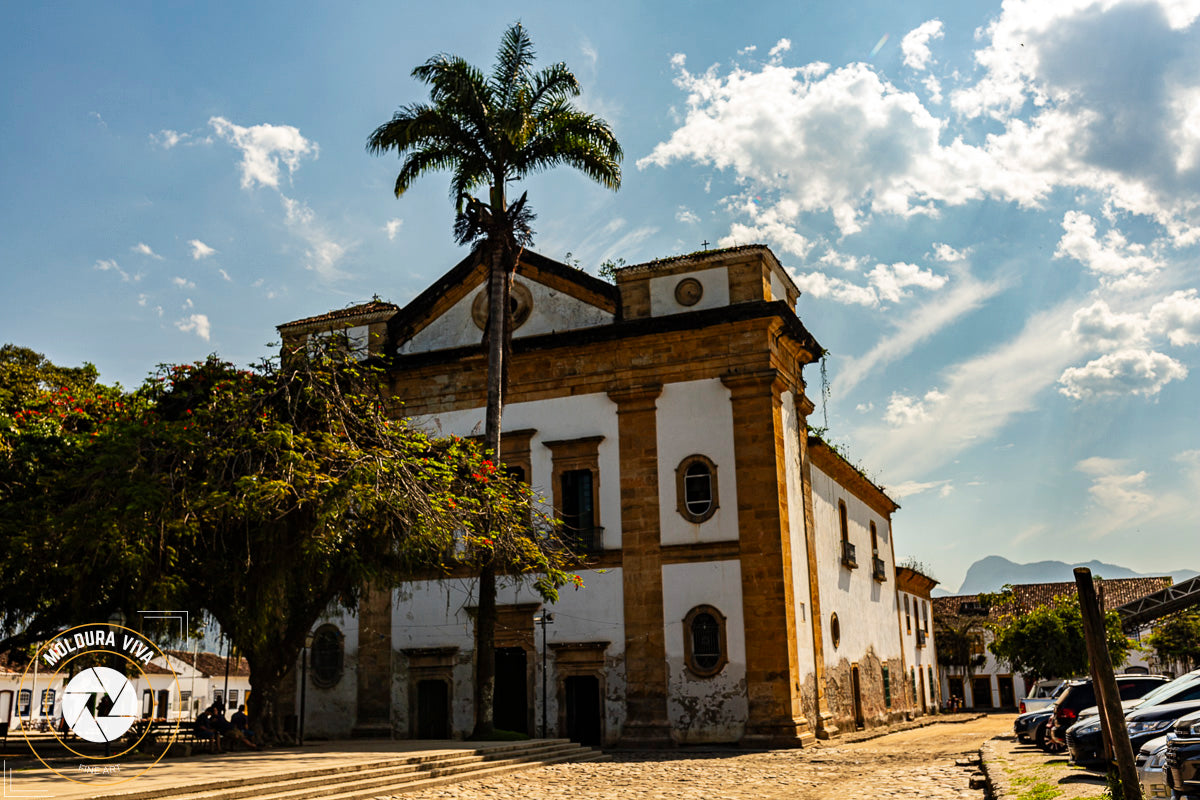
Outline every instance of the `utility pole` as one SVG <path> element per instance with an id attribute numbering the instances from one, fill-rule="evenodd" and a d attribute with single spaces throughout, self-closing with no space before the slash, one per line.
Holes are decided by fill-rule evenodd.
<path id="1" fill-rule="evenodd" d="M 1119 783 L 1124 800 L 1136 800 L 1142 796 L 1130 739 L 1127 733 L 1124 716 L 1107 645 L 1107 634 L 1093 579 L 1089 569 L 1081 567 L 1074 570 L 1078 592 L 1091 673 L 1100 711 L 1100 717 L 1106 752 L 1115 755 Z"/>
<path id="2" fill-rule="evenodd" d="M 542 626 L 542 672 L 541 733 L 542 738 L 548 738 L 548 724 L 547 685 L 548 681 L 547 668 L 547 631 L 546 626 L 553 623 L 553 614 L 543 610 L 541 615 L 534 620 Z"/>

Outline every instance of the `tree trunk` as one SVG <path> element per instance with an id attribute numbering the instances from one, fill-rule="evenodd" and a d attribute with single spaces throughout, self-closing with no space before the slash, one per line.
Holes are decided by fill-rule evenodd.
<path id="1" fill-rule="evenodd" d="M 492 240 L 490 250 L 488 338 L 488 396 L 485 423 L 485 446 L 497 464 L 500 459 L 500 438 L 503 395 L 504 355 L 507 348 L 505 323 L 509 302 L 509 284 L 503 243 Z M 475 724 L 472 739 L 491 738 L 494 728 L 496 592 L 496 572 L 490 564 L 480 570 L 478 585 L 479 591 L 475 623 Z"/>

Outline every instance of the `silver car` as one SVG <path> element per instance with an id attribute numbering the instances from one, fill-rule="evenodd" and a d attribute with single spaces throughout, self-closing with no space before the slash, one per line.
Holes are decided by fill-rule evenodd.
<path id="1" fill-rule="evenodd" d="M 1136 765 L 1140 783 L 1143 789 L 1144 797 L 1148 800 L 1168 800 L 1172 797 L 1172 793 L 1166 782 L 1164 768 L 1167 751 L 1167 736 L 1161 736 L 1145 743 L 1140 749 L 1136 757 Z"/>

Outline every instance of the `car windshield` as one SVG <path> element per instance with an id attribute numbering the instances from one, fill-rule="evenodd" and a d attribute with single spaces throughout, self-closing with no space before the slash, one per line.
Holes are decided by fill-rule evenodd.
<path id="1" fill-rule="evenodd" d="M 1186 688 L 1191 684 L 1200 684 L 1200 670 L 1195 670 L 1159 686 L 1142 697 L 1134 708 L 1154 706 L 1161 698 L 1172 696 L 1181 690 Z"/>

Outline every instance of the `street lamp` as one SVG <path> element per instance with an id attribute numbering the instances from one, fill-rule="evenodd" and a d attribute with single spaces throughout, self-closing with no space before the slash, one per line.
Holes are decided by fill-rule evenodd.
<path id="1" fill-rule="evenodd" d="M 300 745 L 303 745 L 304 739 L 304 729 L 306 698 L 307 676 L 307 666 L 309 651 L 312 646 L 314 638 L 314 632 L 310 631 L 306 633 L 304 640 L 304 648 L 302 656 L 302 672 L 301 693 L 300 716 L 298 726 L 298 740 Z"/>
<path id="2" fill-rule="evenodd" d="M 534 618 L 533 621 L 539 623 L 542 628 L 542 701 L 542 721 L 541 729 L 543 738 L 547 738 L 548 733 L 547 718 L 547 637 L 546 626 L 554 622 L 554 615 L 543 610 L 540 616 Z"/>

